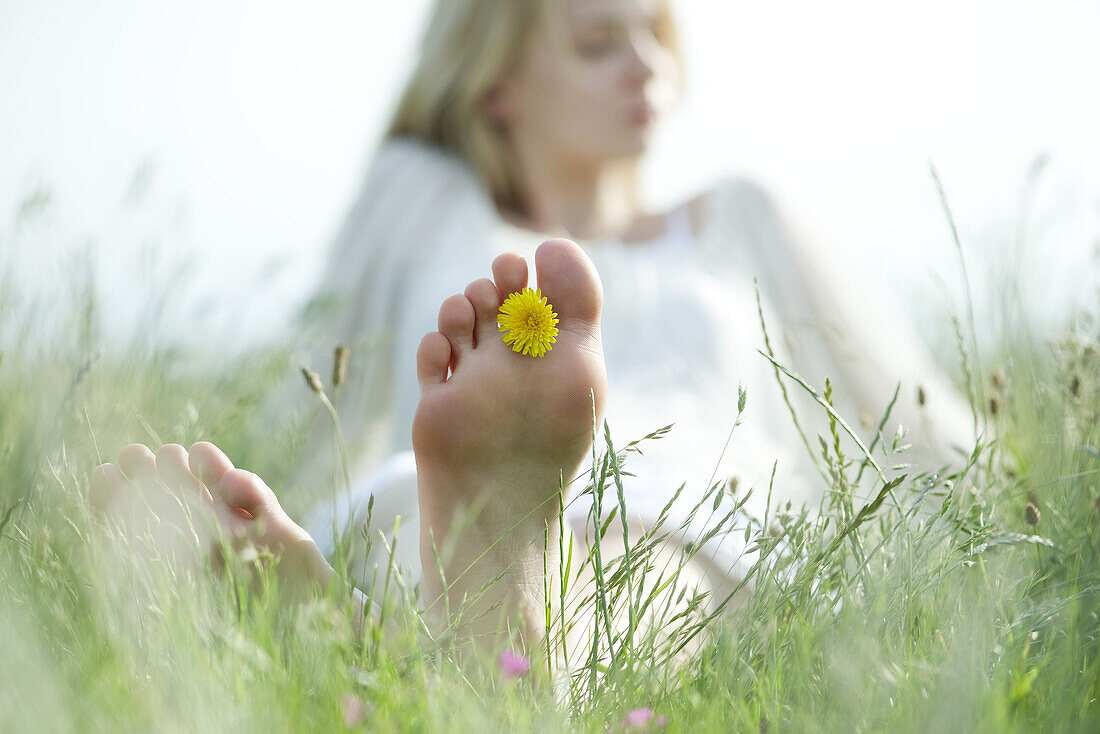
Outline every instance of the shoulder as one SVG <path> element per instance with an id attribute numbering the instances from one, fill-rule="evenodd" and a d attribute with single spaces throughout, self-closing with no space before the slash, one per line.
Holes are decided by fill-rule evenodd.
<path id="1" fill-rule="evenodd" d="M 722 236 L 729 235 L 731 229 L 742 229 L 766 222 L 776 226 L 779 222 L 778 206 L 771 190 L 760 181 L 746 176 L 726 176 L 685 201 L 684 206 L 689 215 L 693 231 L 699 239 L 705 239 L 717 233 Z"/>
<path id="2" fill-rule="evenodd" d="M 412 138 L 390 138 L 379 145 L 330 250 L 328 273 L 325 280 L 333 289 L 378 290 L 375 276 L 392 280 L 412 261 L 451 254 L 456 241 L 464 244 L 463 252 L 469 249 L 462 237 L 478 243 L 491 237 L 497 220 L 492 202 L 472 170 L 458 157 Z"/>
<path id="3" fill-rule="evenodd" d="M 762 268 L 761 260 L 774 261 L 787 259 L 793 246 L 790 224 L 782 213 L 776 198 L 767 186 L 754 178 L 742 176 L 733 176 L 723 178 L 689 200 L 686 205 L 696 245 L 703 256 L 720 265 L 727 265 L 742 270 L 757 270 Z"/>
<path id="4" fill-rule="evenodd" d="M 696 197 L 696 206 L 698 210 L 701 224 L 705 225 L 709 223 L 708 218 L 736 216 L 745 218 L 774 217 L 778 216 L 778 208 L 775 195 L 771 189 L 758 179 L 742 176 L 729 176 L 720 180 Z"/>
<path id="5" fill-rule="evenodd" d="M 428 181 L 444 181 L 451 184 L 460 183 L 475 189 L 480 188 L 479 180 L 469 165 L 456 155 L 424 142 L 408 137 L 387 138 L 379 145 L 370 168 L 369 178 L 387 178 L 398 177 Z"/>
<path id="6" fill-rule="evenodd" d="M 377 148 L 361 184 L 353 200 L 350 212 L 344 223 L 345 232 L 355 240 L 350 246 L 362 246 L 363 236 L 373 233 L 391 241 L 395 229 L 425 237 L 438 230 L 445 220 L 466 217 L 491 218 L 494 210 L 491 198 L 475 172 L 459 157 L 428 144 L 411 138 L 387 138 Z"/>

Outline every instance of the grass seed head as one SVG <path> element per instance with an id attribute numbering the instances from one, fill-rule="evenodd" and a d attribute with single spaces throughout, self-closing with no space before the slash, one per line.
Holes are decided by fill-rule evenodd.
<path id="1" fill-rule="evenodd" d="M 1041 515 L 1038 507 L 1032 502 L 1028 502 L 1025 507 L 1024 516 L 1025 521 L 1028 525 L 1033 526 L 1037 525 L 1039 523 Z"/>
<path id="2" fill-rule="evenodd" d="M 309 388 L 315 393 L 320 395 L 324 392 L 321 380 L 318 374 L 307 367 L 302 367 L 302 373 Z"/>
<path id="3" fill-rule="evenodd" d="M 927 395 L 925 390 L 923 386 L 918 386 L 917 391 L 917 399 L 918 405 L 922 407 L 926 405 L 927 399 Z"/>
<path id="4" fill-rule="evenodd" d="M 346 345 L 341 344 L 335 348 L 333 372 L 332 380 L 334 387 L 338 387 L 345 382 L 347 374 L 347 368 L 350 351 Z"/>
<path id="5" fill-rule="evenodd" d="M 1001 410 L 1002 402 L 998 393 L 992 393 L 989 398 L 989 413 L 994 417 L 998 416 Z"/>

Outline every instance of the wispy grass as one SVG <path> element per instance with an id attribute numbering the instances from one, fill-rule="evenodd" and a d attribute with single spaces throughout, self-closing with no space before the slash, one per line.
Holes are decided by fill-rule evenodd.
<path id="1" fill-rule="evenodd" d="M 157 345 L 99 351 L 91 292 L 56 335 L 23 349 L 21 336 L 35 328 L 17 308 L 14 278 L 0 273 L 0 622 L 0 731 L 553 731 L 606 731 L 632 709 L 647 707 L 667 718 L 667 731 L 1100 731 L 1100 323 L 1082 315 L 1055 345 L 992 334 L 988 375 L 971 362 L 971 394 L 998 397 L 974 401 L 975 420 L 990 425 L 973 454 L 937 471 L 906 475 L 887 469 L 904 459 L 902 441 L 879 437 L 864 445 L 831 404 L 831 385 L 809 385 L 775 362 L 784 390 L 811 390 L 831 421 L 828 435 L 804 437 L 821 471 L 823 505 L 810 511 L 773 500 L 771 487 L 737 488 L 716 476 L 688 521 L 676 524 L 669 506 L 654 526 L 614 532 L 629 510 L 622 487 L 634 454 L 670 428 L 622 446 L 600 425 L 592 475 L 572 495 L 592 498 L 587 551 L 574 560 L 565 535 L 538 540 L 559 547 L 562 563 L 547 573 L 546 649 L 540 674 L 504 681 L 490 662 L 480 674 L 458 663 L 449 634 L 427 631 L 412 590 L 392 570 L 365 589 L 387 616 L 358 639 L 339 595 L 286 605 L 274 574 L 262 572 L 258 586 L 232 556 L 225 573 L 183 573 L 155 559 L 143 538 L 114 538 L 90 517 L 85 502 L 91 468 L 127 443 L 210 440 L 281 488 L 317 414 L 317 399 L 301 384 L 302 400 L 273 417 L 270 395 L 283 388 L 291 347 L 258 347 L 215 362 Z M 744 549 L 734 583 L 700 587 L 692 569 L 718 541 Z M 287 492 L 280 498 L 298 515 L 317 495 Z M 762 517 L 747 513 L 749 491 L 768 497 Z M 555 687 L 544 683 L 546 669 L 567 671 Z M 691 530 L 706 517 L 703 536 Z"/>

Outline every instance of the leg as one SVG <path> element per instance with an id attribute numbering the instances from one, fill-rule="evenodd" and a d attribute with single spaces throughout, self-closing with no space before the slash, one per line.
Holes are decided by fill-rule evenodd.
<path id="1" fill-rule="evenodd" d="M 465 293 L 445 300 L 439 313 L 439 331 L 424 336 L 417 357 L 421 394 L 413 425 L 421 522 L 421 555 L 426 603 L 466 637 L 489 636 L 500 630 L 499 615 L 521 619 L 520 637 L 534 642 L 542 631 L 544 610 L 544 566 L 556 569 L 560 480 L 571 481 L 591 449 L 593 418 L 599 420 L 607 387 L 599 328 L 603 292 L 594 267 L 578 246 L 562 239 L 543 243 L 536 253 L 537 283 L 560 317 L 558 340 L 546 357 L 533 358 L 514 353 L 501 339 L 494 318 L 503 298 L 527 285 L 527 265 L 518 255 L 502 255 L 493 264 L 494 281 L 483 279 L 470 284 Z M 544 559 L 543 536 L 547 531 L 551 540 Z"/>

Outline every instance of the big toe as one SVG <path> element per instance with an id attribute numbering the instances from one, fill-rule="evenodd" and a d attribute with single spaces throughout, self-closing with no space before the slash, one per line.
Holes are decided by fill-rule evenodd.
<path id="1" fill-rule="evenodd" d="M 214 488 L 215 493 L 226 503 L 231 510 L 244 510 L 249 517 L 260 517 L 268 515 L 279 505 L 274 493 L 258 475 L 245 470 L 234 468 L 225 472 L 220 481 Z"/>
<path id="2" fill-rule="evenodd" d="M 589 328 L 598 326 L 603 304 L 603 294 L 602 285 L 595 267 L 584 251 L 574 242 L 564 239 L 552 239 L 541 244 L 536 251 L 535 260 L 538 287 L 557 313 L 564 328 Z"/>

